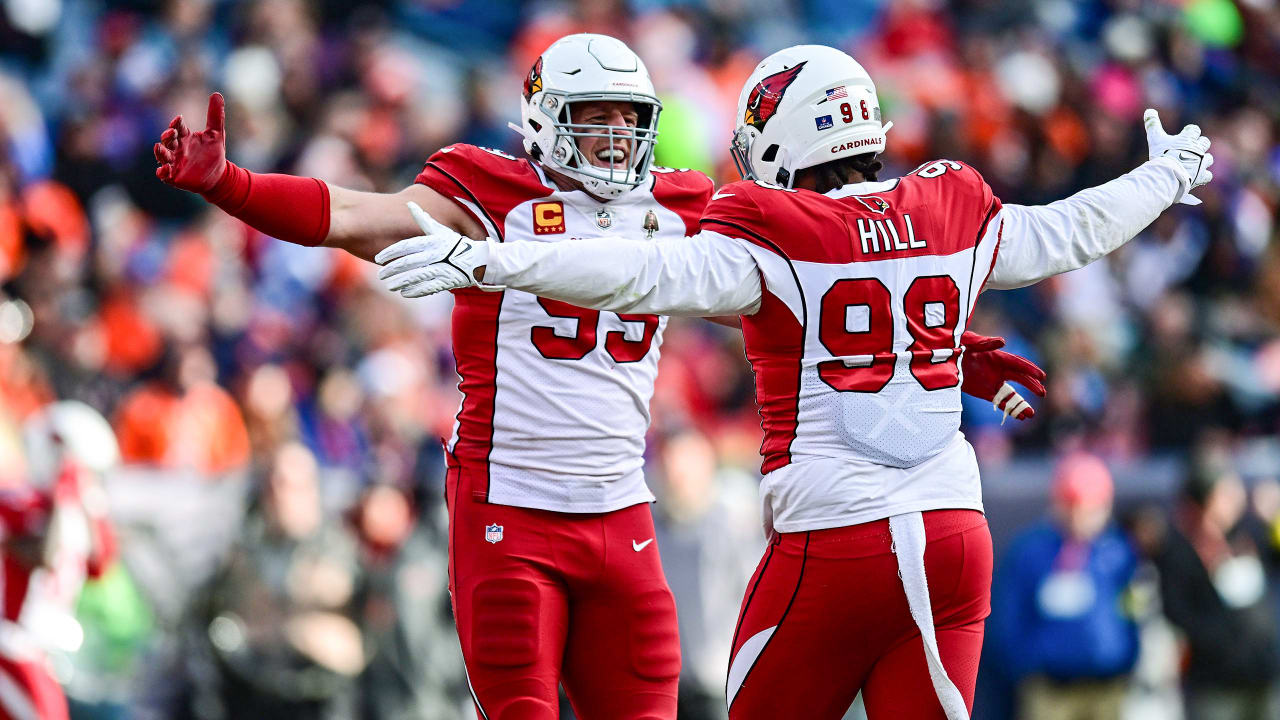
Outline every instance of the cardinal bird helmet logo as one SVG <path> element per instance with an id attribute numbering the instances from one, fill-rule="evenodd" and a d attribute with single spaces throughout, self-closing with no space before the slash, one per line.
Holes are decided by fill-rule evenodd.
<path id="1" fill-rule="evenodd" d="M 751 125 L 761 132 L 770 118 L 775 114 L 785 91 L 795 80 L 807 61 L 793 67 L 763 78 L 752 90 L 748 98 L 743 123 Z"/>
<path id="2" fill-rule="evenodd" d="M 523 96 L 527 100 L 535 93 L 542 91 L 543 87 L 542 75 L 543 59 L 541 55 L 534 64 L 524 82 L 523 89 Z"/>

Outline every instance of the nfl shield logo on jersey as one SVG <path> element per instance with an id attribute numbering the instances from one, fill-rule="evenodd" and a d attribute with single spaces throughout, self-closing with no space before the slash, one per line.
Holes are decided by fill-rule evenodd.
<path id="1" fill-rule="evenodd" d="M 500 542 L 503 538 L 503 526 L 495 524 L 485 526 L 485 540 L 490 543 L 495 543 Z"/>
<path id="2" fill-rule="evenodd" d="M 610 228 L 612 224 L 612 215 L 610 211 L 606 209 L 601 209 L 596 212 L 596 223 L 601 230 Z"/>

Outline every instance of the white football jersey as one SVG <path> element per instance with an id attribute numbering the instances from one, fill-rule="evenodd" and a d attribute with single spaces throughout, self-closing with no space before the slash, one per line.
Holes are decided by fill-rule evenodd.
<path id="1" fill-rule="evenodd" d="M 1002 206 L 976 171 L 963 164 L 945 160 L 928 164 L 899 180 L 855 185 L 823 195 L 744 182 L 727 185 L 703 217 L 703 228 L 747 243 L 764 279 L 760 311 L 742 318 L 747 354 L 753 365 L 765 434 L 762 490 L 773 527 L 783 531 L 845 525 L 934 508 L 982 509 L 978 471 L 971 448 L 960 433 L 961 405 L 960 337 L 995 260 L 1000 234 L 988 231 Z"/>
<path id="2" fill-rule="evenodd" d="M 463 399 L 449 446 L 450 463 L 461 469 L 462 490 L 485 502 L 565 512 L 607 512 L 654 499 L 643 479 L 643 452 L 665 318 L 646 314 L 621 314 L 587 309 L 516 290 L 484 290 L 473 288 L 455 292 L 453 341 Z M 498 151 L 456 144 L 433 155 L 417 180 L 458 203 L 478 220 L 491 238 L 503 243 L 551 243 L 618 232 L 650 240 L 680 238 L 692 233 L 712 191 L 712 181 L 702 173 L 653 168 L 650 182 L 606 204 L 580 191 L 560 191 L 537 163 Z"/>

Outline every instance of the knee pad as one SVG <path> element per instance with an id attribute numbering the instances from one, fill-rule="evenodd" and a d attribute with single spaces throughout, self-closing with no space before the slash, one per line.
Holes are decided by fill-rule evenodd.
<path id="1" fill-rule="evenodd" d="M 539 624 L 541 600 L 538 586 L 532 581 L 515 578 L 496 578 L 482 581 L 472 590 L 470 643 L 475 662 L 481 665 L 496 667 L 512 667 L 531 664 L 536 661 L 539 645 Z"/>
<path id="2" fill-rule="evenodd" d="M 631 614 L 629 645 L 633 670 L 642 677 L 653 680 L 673 679 L 679 676 L 681 659 L 674 599 L 670 592 L 664 589 L 651 592 L 636 598 Z"/>

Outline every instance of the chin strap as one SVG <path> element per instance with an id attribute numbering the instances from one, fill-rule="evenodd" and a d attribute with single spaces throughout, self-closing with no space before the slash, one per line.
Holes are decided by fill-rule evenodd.
<path id="1" fill-rule="evenodd" d="M 531 129 L 512 122 L 508 122 L 508 127 L 520 135 L 525 142 L 525 150 L 528 155 L 535 160 L 540 162 L 544 160 L 542 149 L 536 142 L 536 134 Z"/>
<path id="2" fill-rule="evenodd" d="M 508 127 L 517 133 L 525 140 L 530 142 L 534 142 L 535 136 L 531 130 L 522 126 L 512 122 L 508 122 Z"/>

